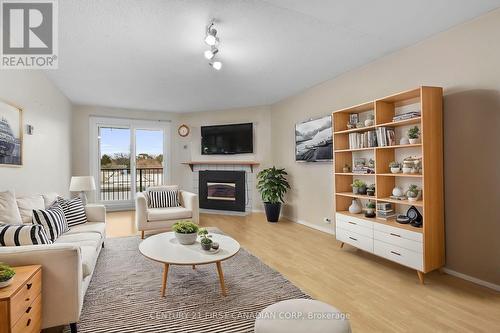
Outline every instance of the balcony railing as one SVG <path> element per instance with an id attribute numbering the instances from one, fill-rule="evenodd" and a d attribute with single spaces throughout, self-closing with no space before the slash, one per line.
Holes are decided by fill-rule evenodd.
<path id="1" fill-rule="evenodd" d="M 131 200 L 133 199 L 131 191 L 132 191 L 131 184 L 132 176 L 129 168 L 102 168 L 100 178 L 100 201 Z M 135 184 L 137 192 L 141 192 L 150 186 L 154 186 L 163 184 L 163 167 L 151 167 L 149 168 L 137 168 L 136 171 Z"/>

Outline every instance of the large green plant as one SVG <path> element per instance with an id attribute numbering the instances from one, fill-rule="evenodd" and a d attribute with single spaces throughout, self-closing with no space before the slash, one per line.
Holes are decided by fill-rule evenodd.
<path id="1" fill-rule="evenodd" d="M 274 166 L 271 168 L 265 169 L 259 172 L 257 176 L 258 180 L 257 188 L 261 195 L 263 201 L 269 203 L 280 203 L 284 202 L 284 196 L 289 188 L 291 187 L 286 179 L 287 173 L 284 169 L 278 169 Z"/>

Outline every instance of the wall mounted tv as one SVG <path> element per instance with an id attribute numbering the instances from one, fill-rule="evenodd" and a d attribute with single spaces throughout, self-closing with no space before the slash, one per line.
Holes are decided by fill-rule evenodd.
<path id="1" fill-rule="evenodd" d="M 202 136 L 201 151 L 202 155 L 221 155 L 236 154 L 253 153 L 253 123 L 246 123 L 242 124 L 219 125 L 215 126 L 201 126 L 201 138 Z"/>

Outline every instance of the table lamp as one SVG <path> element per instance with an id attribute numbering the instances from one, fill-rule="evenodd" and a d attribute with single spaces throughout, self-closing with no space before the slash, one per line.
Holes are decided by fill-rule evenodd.
<path id="1" fill-rule="evenodd" d="M 86 205 L 87 201 L 86 192 L 96 190 L 94 178 L 93 176 L 74 176 L 71 178 L 70 187 L 70 191 L 75 192 L 80 192 L 80 198 L 81 198 L 84 205 Z"/>

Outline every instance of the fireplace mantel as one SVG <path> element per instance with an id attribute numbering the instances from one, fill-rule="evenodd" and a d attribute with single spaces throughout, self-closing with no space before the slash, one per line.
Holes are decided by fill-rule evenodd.
<path id="1" fill-rule="evenodd" d="M 212 160 L 208 161 L 198 161 L 182 162 L 182 164 L 187 165 L 189 165 L 192 171 L 193 171 L 194 164 L 195 165 L 239 165 L 250 166 L 252 173 L 253 171 L 253 167 L 256 166 L 260 165 L 260 163 L 255 161 L 232 160 L 231 160 Z"/>

